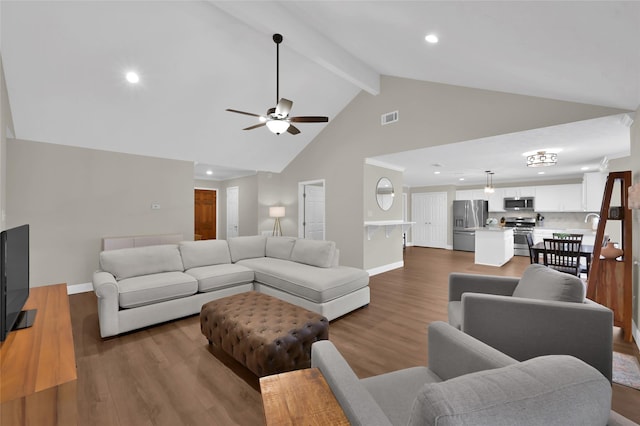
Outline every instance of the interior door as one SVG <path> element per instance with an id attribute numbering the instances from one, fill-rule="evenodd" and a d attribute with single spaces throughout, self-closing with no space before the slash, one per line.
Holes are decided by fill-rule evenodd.
<path id="1" fill-rule="evenodd" d="M 239 235 L 239 187 L 229 187 L 226 192 L 227 196 L 226 210 L 227 212 L 227 238 L 235 237 Z"/>
<path id="2" fill-rule="evenodd" d="M 416 222 L 412 227 L 413 244 L 417 246 L 441 248 L 446 248 L 447 242 L 447 229 L 448 225 L 447 206 L 447 192 L 435 192 L 433 193 L 418 193 L 412 194 L 412 221 Z"/>
<path id="3" fill-rule="evenodd" d="M 304 182 L 299 183 L 299 237 L 308 239 L 321 240 L 325 240 L 325 193 L 324 180 L 318 180 L 320 181 Z"/>
<path id="4" fill-rule="evenodd" d="M 211 190 L 195 189 L 194 198 L 194 239 L 201 239 L 203 240 L 216 238 L 216 215 L 217 191 Z"/>

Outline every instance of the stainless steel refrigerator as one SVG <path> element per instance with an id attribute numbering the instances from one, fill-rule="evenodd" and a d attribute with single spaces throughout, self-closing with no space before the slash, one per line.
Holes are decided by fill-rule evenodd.
<path id="1" fill-rule="evenodd" d="M 488 201 L 484 200 L 457 200 L 453 202 L 453 249 L 464 251 L 475 251 L 475 229 L 485 226 L 488 215 Z"/>

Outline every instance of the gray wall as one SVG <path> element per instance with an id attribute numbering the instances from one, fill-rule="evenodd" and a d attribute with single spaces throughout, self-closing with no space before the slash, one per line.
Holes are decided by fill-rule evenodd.
<path id="1" fill-rule="evenodd" d="M 640 304 L 638 299 L 640 294 L 640 210 L 636 209 L 632 211 L 633 229 L 633 259 L 634 261 L 632 294 L 633 292 L 633 320 L 635 327 L 635 334 L 636 344 L 640 349 Z M 635 113 L 634 121 L 631 130 L 631 158 L 630 163 L 633 176 L 633 181 L 636 185 L 640 183 L 640 108 Z"/>
<path id="2" fill-rule="evenodd" d="M 363 221 L 377 221 L 402 220 L 402 188 L 403 176 L 402 172 L 367 164 L 364 164 L 364 174 L 363 178 L 364 186 L 363 196 L 364 212 Z M 364 250 L 363 267 L 367 270 L 403 261 L 402 244 L 402 227 L 395 227 L 387 237 L 384 229 L 379 229 L 372 235 L 371 240 L 368 239 L 366 229 L 363 235 L 363 244 Z M 387 177 L 391 181 L 395 191 L 394 201 L 389 210 L 384 211 L 377 205 L 376 190 L 377 181 L 383 177 Z"/>
<path id="3" fill-rule="evenodd" d="M 430 146 L 451 143 L 588 119 L 624 112 L 617 109 L 560 101 L 384 76 L 381 80 L 381 93 L 376 97 L 362 91 L 337 117 L 332 117 L 328 125 L 282 172 L 283 198 L 296 200 L 297 182 L 318 179 L 326 179 L 326 237 L 336 242 L 341 251 L 341 261 L 348 266 L 364 267 L 363 178 L 362 170 L 364 158 Z M 381 114 L 399 109 L 399 122 L 384 126 L 379 125 Z M 391 263 L 384 259 L 383 264 Z"/>
<path id="4" fill-rule="evenodd" d="M 0 57 L 0 91 L 1 95 L 0 108 L 0 230 L 6 229 L 6 221 L 5 217 L 6 211 L 6 166 L 7 162 L 6 155 L 6 149 L 7 131 L 11 132 L 11 134 L 15 134 L 13 126 L 13 122 L 5 79 L 1 54 Z"/>
<path id="5" fill-rule="evenodd" d="M 31 283 L 33 287 L 63 282 L 74 284 L 90 282 L 93 271 L 97 269 L 102 237 L 116 236 L 182 233 L 186 239 L 193 239 L 193 166 L 191 162 L 170 160 L 28 141 L 9 139 L 7 145 L 7 226 L 12 227 L 26 223 L 30 224 Z M 151 210 L 151 203 L 160 203 L 160 210 Z"/>
<path id="6" fill-rule="evenodd" d="M 227 197 L 226 192 L 227 188 L 237 186 L 239 189 L 239 219 L 239 235 L 243 236 L 250 235 L 256 235 L 258 232 L 258 179 L 257 175 L 253 175 L 236 179 L 233 179 L 222 182 L 218 192 L 217 202 L 219 207 L 218 211 L 219 215 L 218 220 L 219 225 L 217 239 L 227 239 L 226 220 L 226 203 Z"/>

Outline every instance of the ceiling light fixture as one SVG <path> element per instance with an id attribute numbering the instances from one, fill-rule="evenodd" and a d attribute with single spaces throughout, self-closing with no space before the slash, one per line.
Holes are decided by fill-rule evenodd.
<path id="1" fill-rule="evenodd" d="M 287 131 L 290 125 L 291 124 L 287 121 L 283 120 L 275 120 L 274 119 L 266 121 L 266 125 L 271 132 L 277 135 Z"/>
<path id="2" fill-rule="evenodd" d="M 552 166 L 557 164 L 557 154 L 553 152 L 541 151 L 536 152 L 538 153 L 532 154 L 527 156 L 527 167 L 539 167 Z"/>
<path id="3" fill-rule="evenodd" d="M 429 43 L 434 44 L 438 43 L 439 39 L 438 38 L 435 34 L 429 34 L 425 36 L 425 40 Z"/>
<path id="4" fill-rule="evenodd" d="M 208 175 L 213 175 L 213 171 L 211 170 L 207 170 L 206 173 Z"/>
<path id="5" fill-rule="evenodd" d="M 128 82 L 132 84 L 134 84 L 138 83 L 140 79 L 138 74 L 137 73 L 133 71 L 130 71 L 126 73 L 125 77 Z"/>
<path id="6" fill-rule="evenodd" d="M 486 176 L 486 185 L 483 192 L 491 194 L 490 193 L 495 193 L 495 188 L 493 187 L 492 180 L 492 175 L 495 173 L 488 170 L 486 172 L 485 170 Z"/>

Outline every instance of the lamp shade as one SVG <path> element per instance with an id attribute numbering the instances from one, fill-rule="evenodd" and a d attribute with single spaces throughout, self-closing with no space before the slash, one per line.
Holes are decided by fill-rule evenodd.
<path id="1" fill-rule="evenodd" d="M 281 218 L 285 216 L 285 207 L 283 206 L 275 206 L 269 208 L 269 216 L 275 218 Z"/>
<path id="2" fill-rule="evenodd" d="M 280 120 L 270 120 L 266 122 L 266 125 L 271 132 L 277 135 L 278 135 L 284 132 L 289 128 L 290 124 L 288 121 Z"/>

